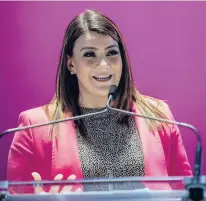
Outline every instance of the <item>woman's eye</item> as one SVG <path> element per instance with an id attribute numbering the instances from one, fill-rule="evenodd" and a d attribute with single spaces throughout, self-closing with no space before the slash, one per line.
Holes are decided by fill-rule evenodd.
<path id="1" fill-rule="evenodd" d="M 93 52 L 86 52 L 85 54 L 84 52 L 84 57 L 95 57 L 95 53 Z"/>
<path id="2" fill-rule="evenodd" d="M 107 56 L 114 56 L 118 54 L 119 54 L 119 52 L 115 50 L 112 50 L 108 52 Z"/>

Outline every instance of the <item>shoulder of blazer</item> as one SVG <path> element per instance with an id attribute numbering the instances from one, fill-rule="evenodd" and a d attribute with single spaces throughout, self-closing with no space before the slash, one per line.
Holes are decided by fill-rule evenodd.
<path id="1" fill-rule="evenodd" d="M 34 108 L 21 112 L 19 116 L 22 117 L 28 118 L 31 124 L 43 123 L 49 120 L 48 119 L 48 118 L 44 108 L 46 106 L 40 106 L 35 108 Z"/>
<path id="2" fill-rule="evenodd" d="M 158 99 L 148 96 L 146 96 L 146 98 L 150 104 L 151 104 L 155 107 L 157 107 L 160 111 L 162 113 L 166 116 L 161 118 L 165 119 L 175 121 L 175 120 L 168 104 L 165 100 L 162 100 Z M 158 133 L 162 140 L 171 140 L 169 139 L 173 136 L 179 135 L 180 133 L 177 125 L 173 124 L 167 124 L 168 126 L 163 128 L 163 130 L 160 130 Z"/>
<path id="3" fill-rule="evenodd" d="M 38 124 L 45 123 L 49 121 L 49 119 L 45 111 L 44 106 L 40 106 L 40 107 L 33 108 L 28 110 L 26 110 L 20 113 L 18 121 L 20 126 L 26 126 Z M 45 140 L 47 141 L 52 124 L 48 126 L 42 126 L 34 128 L 28 130 L 31 135 L 32 135 L 34 140 Z"/>

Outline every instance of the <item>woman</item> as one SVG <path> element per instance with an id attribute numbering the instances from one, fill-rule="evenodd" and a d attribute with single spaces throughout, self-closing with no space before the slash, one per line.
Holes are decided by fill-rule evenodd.
<path id="1" fill-rule="evenodd" d="M 92 117 L 82 120 L 74 121 L 17 132 L 14 137 L 9 154 L 8 167 L 8 179 L 26 181 L 32 180 L 73 179 L 143 176 L 188 176 L 192 174 L 178 128 L 173 125 L 169 125 L 159 122 L 126 116 L 115 112 L 108 112 L 98 116 Z M 56 92 L 54 99 L 47 105 L 22 112 L 19 118 L 19 125 L 23 126 L 40 123 L 76 115 L 89 113 L 103 110 L 106 105 L 109 87 L 113 84 L 118 86 L 118 96 L 112 103 L 114 107 L 154 117 L 173 119 L 172 115 L 166 103 L 162 101 L 140 94 L 135 88 L 127 52 L 119 30 L 112 21 L 101 13 L 92 10 L 88 10 L 79 15 L 69 24 L 65 34 L 57 75 Z M 92 187 L 88 185 L 81 189 L 85 190 L 107 190 L 111 185 Z M 54 187 L 50 192 L 74 191 L 79 189 L 68 187 L 61 189 Z M 124 188 L 134 189 L 138 186 L 126 186 L 116 185 L 115 189 Z M 29 187 L 24 192 L 32 192 Z M 152 188 L 152 185 L 145 184 L 145 186 Z M 170 188 L 171 186 L 165 184 L 165 188 Z M 39 188 L 38 192 L 43 191 Z"/>

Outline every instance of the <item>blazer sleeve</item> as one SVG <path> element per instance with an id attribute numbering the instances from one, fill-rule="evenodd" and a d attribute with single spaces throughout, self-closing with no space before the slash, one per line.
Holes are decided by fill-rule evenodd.
<path id="1" fill-rule="evenodd" d="M 173 126 L 172 130 L 171 143 L 171 153 L 170 157 L 169 174 L 171 176 L 192 176 L 192 172 L 188 159 L 184 146 L 181 135 L 177 126 Z"/>
<path id="2" fill-rule="evenodd" d="M 10 149 L 8 157 L 7 174 L 7 179 L 10 181 L 32 181 L 33 179 L 31 174 L 32 170 L 32 162 L 34 162 L 34 143 L 31 129 L 26 129 L 28 130 L 23 130 L 15 133 L 14 136 Z M 22 186 L 10 186 L 9 190 L 11 194 L 12 193 L 18 194 L 25 193 L 33 193 L 33 187 L 31 186 L 27 186 L 20 185 Z M 19 127 L 31 125 L 28 118 L 24 112 L 20 114 L 19 119 Z"/>
<path id="3" fill-rule="evenodd" d="M 184 145 L 180 131 L 177 125 L 171 125 L 170 128 L 170 148 L 169 161 L 168 172 L 168 176 L 192 176 L 193 174 L 191 168 Z M 184 189 L 184 184 L 181 182 L 174 182 L 170 183 L 170 185 L 173 190 L 177 190 Z M 171 111 L 167 104 L 167 110 L 169 115 L 169 119 L 174 120 L 175 120 Z"/>
<path id="4" fill-rule="evenodd" d="M 187 155 L 182 138 L 180 131 L 177 125 L 171 125 L 170 129 L 171 135 L 171 145 L 170 156 L 169 171 L 168 169 L 169 176 L 192 176 L 192 172 Z M 171 120 L 175 120 L 171 111 L 168 106 L 169 115 Z"/>

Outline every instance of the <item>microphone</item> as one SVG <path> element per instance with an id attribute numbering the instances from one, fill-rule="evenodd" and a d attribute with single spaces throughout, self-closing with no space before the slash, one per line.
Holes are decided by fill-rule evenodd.
<path id="1" fill-rule="evenodd" d="M 115 85 L 111 85 L 108 96 L 109 96 L 108 103 L 107 101 L 106 108 L 107 106 L 108 110 L 112 110 L 118 112 L 131 116 L 137 116 L 143 118 L 157 121 L 175 125 L 191 129 L 194 133 L 195 134 L 197 139 L 197 143 L 195 159 L 194 176 L 190 182 L 190 183 L 188 186 L 188 187 L 190 191 L 190 198 L 193 200 L 202 200 L 204 197 L 204 193 L 202 185 L 200 185 L 201 181 L 201 175 L 202 155 L 202 146 L 201 137 L 199 132 L 197 129 L 197 128 L 190 124 L 182 122 L 179 122 L 171 120 L 160 118 L 156 118 L 142 115 L 134 113 L 134 112 L 127 111 L 111 107 L 110 104 L 113 99 L 114 101 L 117 96 L 118 92 L 118 87 Z M 194 189 L 194 185 L 199 185 L 198 189 L 196 186 Z"/>

